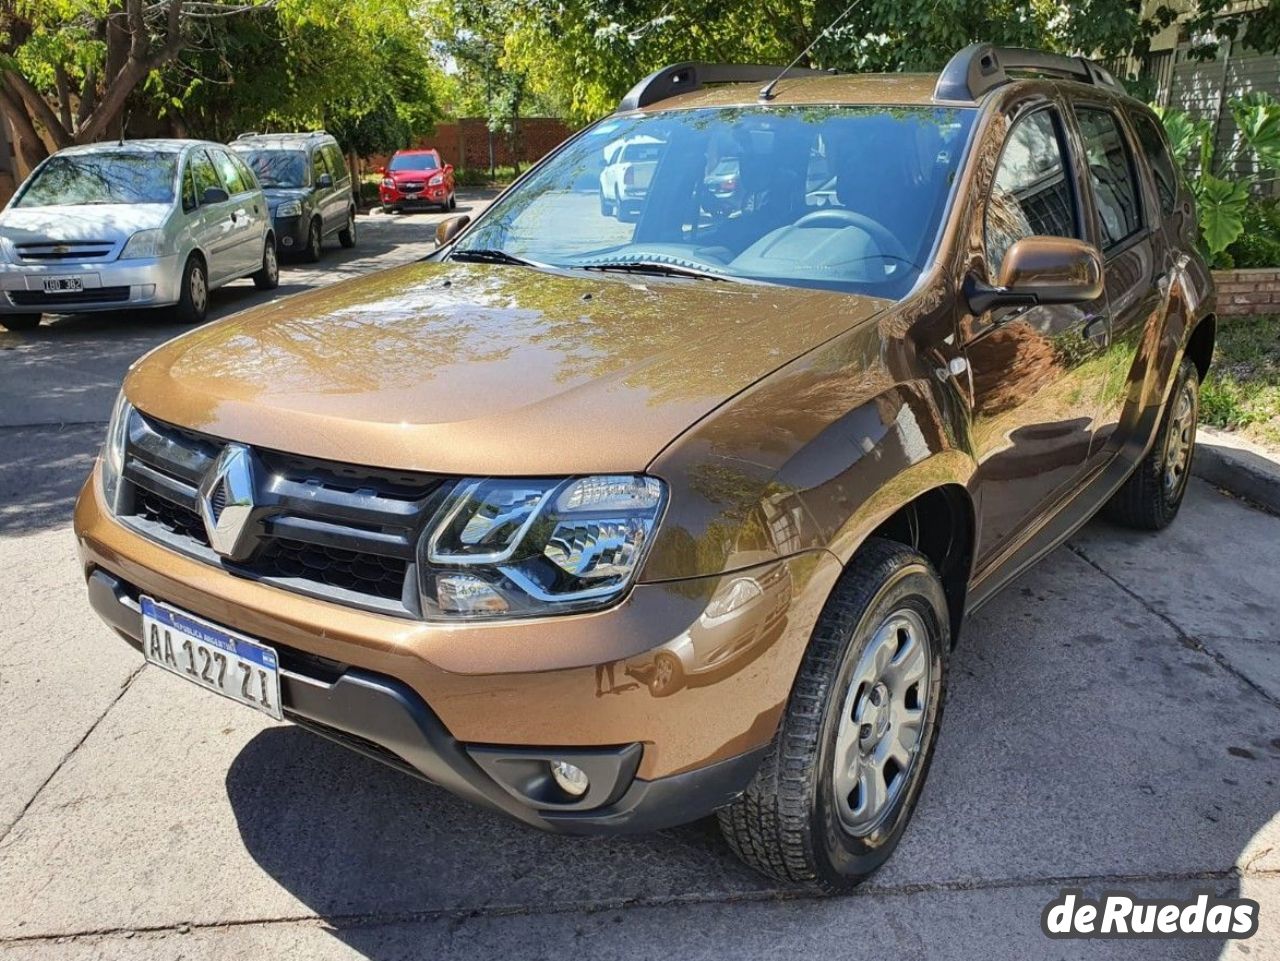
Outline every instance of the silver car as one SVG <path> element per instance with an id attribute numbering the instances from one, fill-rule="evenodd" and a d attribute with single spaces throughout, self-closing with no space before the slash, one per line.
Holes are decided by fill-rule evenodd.
<path id="1" fill-rule="evenodd" d="M 12 330 L 33 329 L 43 314 L 107 310 L 135 307 L 172 307 L 180 323 L 200 323 L 205 317 L 210 289 L 249 275 L 259 289 L 274 289 L 278 283 L 278 263 L 268 206 L 256 176 L 239 157 L 222 145 L 201 141 L 156 139 L 71 147 L 49 157 L 34 170 L 0 215 L 0 324 Z"/>

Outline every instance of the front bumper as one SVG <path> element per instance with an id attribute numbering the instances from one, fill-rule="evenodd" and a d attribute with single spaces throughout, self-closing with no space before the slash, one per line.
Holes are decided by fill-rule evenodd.
<path id="1" fill-rule="evenodd" d="M 277 250 L 292 251 L 300 250 L 305 247 L 310 220 L 309 216 L 299 215 L 291 216 L 273 216 L 273 227 L 275 234 Z"/>
<path id="2" fill-rule="evenodd" d="M 176 254 L 167 257 L 118 261 L 60 262 L 53 264 L 0 264 L 0 314 L 31 313 L 74 313 L 172 305 L 179 300 L 182 266 Z M 44 294 L 43 287 L 45 278 L 79 277 L 85 289 L 75 293 Z"/>
<path id="3" fill-rule="evenodd" d="M 761 641 L 713 672 L 688 678 L 678 689 L 659 689 L 647 681 L 656 658 L 686 645 L 711 597 L 730 577 L 638 585 L 619 607 L 594 614 L 497 624 L 435 625 L 348 608 L 236 576 L 153 543 L 105 514 L 92 478 L 77 503 L 75 528 L 93 607 L 119 633 L 135 641 L 141 630 L 137 599 L 143 593 L 269 643 L 280 651 L 285 714 L 303 726 L 537 827 L 570 832 L 646 831 L 698 818 L 727 802 L 745 787 L 771 740 L 811 629 L 841 566 L 821 551 L 765 566 L 787 568 L 788 613 L 778 629 L 757 633 Z M 563 758 L 588 770 L 597 786 L 581 804 L 548 801 L 537 773 L 551 758 Z"/>
<path id="4" fill-rule="evenodd" d="M 449 192 L 447 185 L 441 185 L 424 188 L 420 191 L 408 192 L 380 185 L 380 201 L 383 206 L 397 206 L 402 207 L 436 205 L 442 205 L 448 202 Z"/>

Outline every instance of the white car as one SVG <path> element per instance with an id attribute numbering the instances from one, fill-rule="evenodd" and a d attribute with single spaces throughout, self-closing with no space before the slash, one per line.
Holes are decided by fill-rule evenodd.
<path id="1" fill-rule="evenodd" d="M 630 221 L 637 218 L 649 188 L 653 173 L 665 147 L 665 142 L 649 136 L 640 136 L 632 138 L 614 141 L 604 148 L 605 165 L 600 175 L 600 211 L 603 216 L 616 216 L 619 221 Z"/>
<path id="2" fill-rule="evenodd" d="M 36 328 L 43 314 L 173 306 L 178 321 L 195 324 L 205 319 L 210 289 L 249 275 L 259 289 L 272 289 L 278 285 L 278 265 L 268 206 L 256 176 L 240 158 L 220 144 L 187 140 L 144 140 L 121 143 L 102 143 L 65 149 L 44 160 L 29 176 L 0 215 L 0 324 L 13 331 Z"/>

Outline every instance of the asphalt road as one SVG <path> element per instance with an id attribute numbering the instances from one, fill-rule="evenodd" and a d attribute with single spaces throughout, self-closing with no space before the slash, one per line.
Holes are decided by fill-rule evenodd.
<path id="1" fill-rule="evenodd" d="M 542 835 L 151 669 L 94 618 L 83 598 L 69 527 L 71 500 L 92 459 L 120 373 L 133 356 L 175 331 L 158 320 L 89 321 L 67 318 L 24 337 L 5 335 L 0 360 L 0 578 L 11 588 L 0 605 L 0 959 L 294 959 L 753 958 L 1280 959 L 1280 522 L 1195 481 L 1175 527 L 1159 535 L 1135 535 L 1095 521 L 970 620 L 955 658 L 945 725 L 922 804 L 894 860 L 851 898 L 800 897 L 740 867 L 707 823 L 630 839 L 574 839 Z M 1262 930 L 1252 940 L 1049 941 L 1039 932 L 1040 911 L 1065 886 L 1185 899 L 1202 888 L 1259 900 Z M 330 254 L 319 270 L 287 272 L 284 290 L 419 255 L 430 241 L 424 220 L 367 218 L 357 260 Z M 249 304 L 257 294 L 233 289 L 214 301 L 221 313 Z"/>

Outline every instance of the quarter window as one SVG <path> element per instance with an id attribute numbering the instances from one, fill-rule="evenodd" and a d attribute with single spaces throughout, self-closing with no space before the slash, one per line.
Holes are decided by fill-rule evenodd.
<path id="1" fill-rule="evenodd" d="M 1038 111 L 1018 121 L 1009 133 L 994 180 L 986 211 L 985 232 L 988 269 L 992 275 L 997 274 L 1005 254 L 1015 242 L 1028 236 L 1043 235 L 1076 238 L 1079 234 L 1072 189 L 1067 177 L 1059 126 L 1053 113 L 1048 109 Z"/>
<path id="2" fill-rule="evenodd" d="M 1133 160 L 1126 140 L 1114 115 L 1101 109 L 1078 108 L 1077 113 L 1100 224 L 1103 250 L 1112 248 L 1135 233 L 1142 226 Z"/>
<path id="3" fill-rule="evenodd" d="M 1177 171 L 1168 151 L 1164 138 L 1157 126 L 1156 121 L 1146 114 L 1134 112 L 1131 116 L 1142 149 L 1151 168 L 1160 205 L 1165 214 L 1172 214 L 1176 206 L 1179 181 Z"/>
<path id="4" fill-rule="evenodd" d="M 246 182 L 242 176 L 240 170 L 229 155 L 225 151 L 215 150 L 210 152 L 223 182 L 229 194 L 234 196 L 250 189 L 250 182 Z"/>

